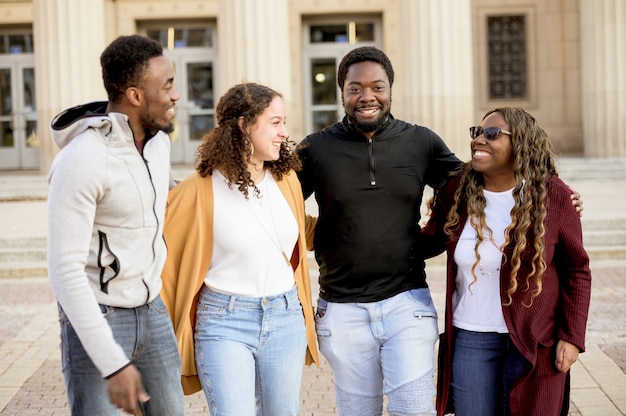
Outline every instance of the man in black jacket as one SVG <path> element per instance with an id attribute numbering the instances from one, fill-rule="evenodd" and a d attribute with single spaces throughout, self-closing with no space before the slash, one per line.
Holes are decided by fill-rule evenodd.
<path id="1" fill-rule="evenodd" d="M 423 257 L 418 248 L 420 208 L 425 185 L 437 186 L 461 163 L 437 134 L 427 128 L 394 119 L 390 112 L 394 71 L 387 56 L 374 46 L 353 49 L 344 57 L 338 68 L 338 82 L 346 115 L 343 120 L 305 138 L 298 149 L 304 167 L 299 176 L 306 199 L 314 192 L 319 205 L 319 214 L 314 241 L 316 258 L 320 267 L 320 295 L 316 317 L 316 324 L 320 350 L 330 364 L 334 374 L 337 411 L 339 415 L 382 415 L 383 394 L 388 395 L 388 412 L 393 415 L 434 415 L 434 345 L 438 335 L 436 313 L 426 282 Z"/>

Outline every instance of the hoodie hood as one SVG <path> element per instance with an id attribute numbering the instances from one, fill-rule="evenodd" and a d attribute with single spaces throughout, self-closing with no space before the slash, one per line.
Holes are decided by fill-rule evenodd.
<path id="1" fill-rule="evenodd" d="M 55 117 L 52 121 L 51 126 L 51 136 L 59 148 L 63 148 L 75 137 L 90 128 L 111 130 L 111 121 L 109 116 L 106 112 L 108 101 L 100 101 L 85 104 L 66 109 Z"/>

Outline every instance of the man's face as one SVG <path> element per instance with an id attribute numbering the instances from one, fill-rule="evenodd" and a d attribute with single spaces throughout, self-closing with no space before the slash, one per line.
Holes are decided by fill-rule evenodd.
<path id="1" fill-rule="evenodd" d="M 366 61 L 349 66 L 342 92 L 342 100 L 347 117 L 352 124 L 368 138 L 372 137 L 375 132 L 382 127 L 390 114 L 391 98 L 391 86 L 384 67 L 376 62 Z"/>
<path id="2" fill-rule="evenodd" d="M 172 121 L 175 115 L 175 102 L 180 98 L 174 85 L 174 77 L 170 61 L 164 56 L 159 56 L 151 59 L 142 83 L 141 89 L 144 96 L 144 105 L 140 113 L 140 118 L 145 130 L 155 133 L 158 129 L 170 134 L 174 129 Z"/>

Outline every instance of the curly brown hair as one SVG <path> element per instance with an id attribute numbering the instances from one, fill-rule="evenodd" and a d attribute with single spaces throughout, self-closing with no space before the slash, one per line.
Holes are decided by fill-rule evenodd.
<path id="1" fill-rule="evenodd" d="M 505 229 L 505 241 L 501 249 L 514 242 L 511 260 L 511 273 L 507 290 L 507 300 L 503 303 L 509 306 L 512 302 L 512 295 L 520 288 L 518 274 L 522 261 L 522 255 L 528 244 L 532 244 L 531 272 L 525 279 L 522 290 L 527 291 L 531 288 L 531 278 L 535 281 L 531 294 L 529 307 L 542 290 L 542 277 L 546 269 L 543 253 L 545 248 L 543 238 L 545 234 L 546 202 L 547 195 L 546 180 L 549 175 L 557 175 L 554 152 L 547 132 L 539 125 L 534 117 L 521 108 L 501 107 L 487 112 L 483 119 L 495 112 L 500 113 L 511 127 L 512 157 L 515 185 L 513 190 L 514 206 L 511 212 L 511 224 Z M 454 204 L 449 213 L 443 230 L 450 238 L 456 228 L 461 227 L 458 206 L 463 200 L 467 205 L 467 211 L 472 225 L 477 231 L 477 240 L 475 246 L 476 260 L 472 268 L 472 273 L 476 282 L 475 270 L 480 261 L 478 246 L 486 239 L 491 239 L 491 231 L 485 221 L 485 211 L 486 202 L 483 192 L 484 184 L 482 174 L 473 170 L 471 162 L 467 162 L 459 169 L 460 185 L 454 196 Z M 527 242 L 527 235 L 531 236 L 533 242 Z"/>
<path id="2" fill-rule="evenodd" d="M 227 178 L 229 188 L 236 184 L 239 191 L 248 199 L 248 187 L 254 187 L 254 196 L 259 196 L 260 192 L 247 169 L 254 148 L 244 132 L 246 128 L 253 125 L 260 114 L 268 108 L 272 100 L 277 96 L 282 98 L 281 94 L 270 88 L 256 83 L 243 83 L 231 87 L 220 99 L 216 108 L 216 117 L 218 125 L 203 136 L 203 141 L 196 151 L 196 170 L 203 177 L 212 174 L 216 168 Z M 268 169 L 278 181 L 285 174 L 292 170 L 298 170 L 302 167 L 300 160 L 293 150 L 295 143 L 288 139 L 281 144 L 280 155 L 277 161 L 264 161 L 264 168 Z M 239 127 L 239 118 L 243 118 L 243 125 Z"/>

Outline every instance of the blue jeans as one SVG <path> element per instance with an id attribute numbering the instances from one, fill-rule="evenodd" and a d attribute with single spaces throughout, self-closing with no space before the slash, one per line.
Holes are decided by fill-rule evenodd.
<path id="1" fill-rule="evenodd" d="M 514 346 L 509 335 L 491 332 L 475 332 L 454 328 L 454 349 L 453 356 L 451 390 L 455 408 L 455 416 L 510 416 L 509 405 L 509 396 L 514 384 L 522 373 L 527 362 Z"/>
<path id="2" fill-rule="evenodd" d="M 428 289 L 415 289 L 398 294 L 390 298 L 370 303 L 344 303 L 328 302 L 320 298 L 316 315 L 316 329 L 320 350 L 333 370 L 337 411 L 339 416 L 380 416 L 383 409 L 383 395 L 387 395 L 388 401 L 387 411 L 392 416 L 434 415 L 434 345 L 438 336 L 436 312 Z"/>
<path id="3" fill-rule="evenodd" d="M 201 383 L 208 402 L 209 411 L 212 416 L 250 416 L 254 415 L 279 416 L 297 416 L 300 404 L 299 394 L 306 352 L 306 337 L 303 311 L 295 288 L 279 295 L 257 298 L 241 297 L 219 293 L 203 287 L 198 304 L 195 337 L 196 365 Z"/>
<path id="4" fill-rule="evenodd" d="M 172 325 L 167 310 L 159 296 L 151 302 L 141 307 L 127 309 L 101 305 L 101 310 L 113 332 L 115 339 L 122 347 L 141 375 L 143 384 L 151 398 L 143 407 L 144 415 L 184 415 L 184 397 L 181 385 L 181 361 Z M 120 410 L 110 403 L 105 380 L 89 358 L 63 310 L 59 306 L 59 319 L 61 327 L 61 340 L 62 368 L 65 380 L 69 407 L 73 416 L 90 415 L 120 415 Z"/>

